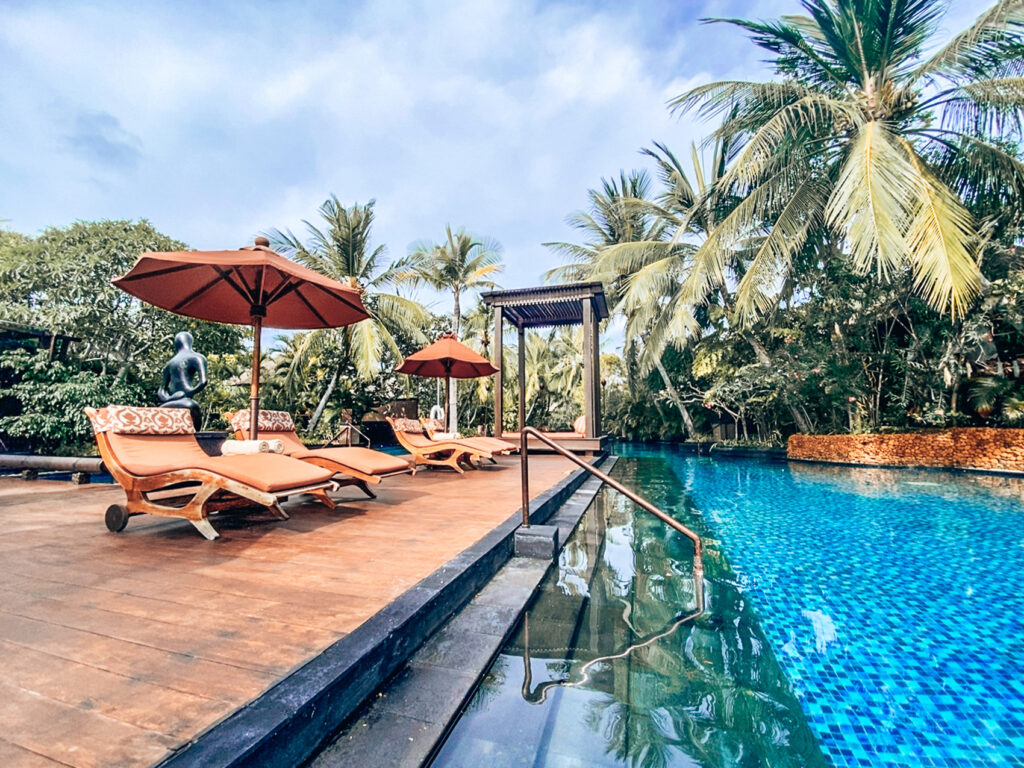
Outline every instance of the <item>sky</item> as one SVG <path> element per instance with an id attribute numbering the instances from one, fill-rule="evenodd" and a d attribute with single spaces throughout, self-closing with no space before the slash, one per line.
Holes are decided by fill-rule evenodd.
<path id="1" fill-rule="evenodd" d="M 501 242 L 506 267 L 498 282 L 508 288 L 540 284 L 543 272 L 561 262 L 542 242 L 576 239 L 564 219 L 587 204 L 586 191 L 622 170 L 649 166 L 638 152 L 657 139 L 682 156 L 710 130 L 691 116 L 670 116 L 665 102 L 695 85 L 717 79 L 762 78 L 770 74 L 759 51 L 735 27 L 699 23 L 706 16 L 770 18 L 800 10 L 796 0 L 639 0 L 635 2 L 540 2 L 493 0 L 414 2 L 141 2 L 37 3 L 0 1 L 0 217 L 6 227 L 28 234 L 82 220 L 146 218 L 163 232 L 201 250 L 240 247 L 271 227 L 298 231 L 332 192 L 345 204 L 376 199 L 375 243 L 386 243 L 391 259 L 406 255 L 411 242 L 442 239 L 446 223 Z M 943 26 L 957 32 L 990 3 L 955 0 Z M 436 311 L 449 308 L 431 297 Z"/>

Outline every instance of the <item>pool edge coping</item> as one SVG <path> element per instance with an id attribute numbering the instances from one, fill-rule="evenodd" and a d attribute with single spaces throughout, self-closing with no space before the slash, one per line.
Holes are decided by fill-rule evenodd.
<path id="1" fill-rule="evenodd" d="M 296 766 L 305 763 L 372 694 L 409 660 L 418 648 L 443 625 L 512 558 L 514 533 L 522 523 L 521 507 L 477 541 L 401 594 L 368 620 L 284 676 L 265 691 L 180 746 L 154 764 L 154 768 L 238 768 L 242 766 Z M 576 470 L 531 500 L 530 522 L 543 523 L 554 515 L 591 476 L 585 469 Z M 591 463 L 599 467 L 608 457 L 607 453 L 594 458 Z"/>

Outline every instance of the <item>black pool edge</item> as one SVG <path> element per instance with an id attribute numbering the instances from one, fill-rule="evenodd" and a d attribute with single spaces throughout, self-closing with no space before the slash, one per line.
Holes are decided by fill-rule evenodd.
<path id="1" fill-rule="evenodd" d="M 156 768 L 240 768 L 244 766 L 298 766 L 308 759 L 331 734 L 416 651 L 418 647 L 488 582 L 512 556 L 514 533 L 522 522 L 519 510 L 466 550 L 402 594 L 370 619 L 272 686 L 271 688 L 156 764 Z M 531 501 L 531 522 L 545 523 L 590 475 L 581 468 Z M 593 462 L 598 466 L 608 455 L 602 455 Z"/>

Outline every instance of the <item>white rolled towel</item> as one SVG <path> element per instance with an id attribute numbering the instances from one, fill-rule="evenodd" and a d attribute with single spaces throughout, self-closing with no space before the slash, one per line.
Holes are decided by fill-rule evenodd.
<path id="1" fill-rule="evenodd" d="M 262 453 L 267 453 L 271 450 L 269 442 L 265 440 L 226 440 L 222 446 L 222 455 L 246 455 Z"/>
<path id="2" fill-rule="evenodd" d="M 272 439 L 264 442 L 267 442 L 269 446 L 269 451 L 272 453 L 283 454 L 285 447 L 283 441 L 280 439 Z"/>

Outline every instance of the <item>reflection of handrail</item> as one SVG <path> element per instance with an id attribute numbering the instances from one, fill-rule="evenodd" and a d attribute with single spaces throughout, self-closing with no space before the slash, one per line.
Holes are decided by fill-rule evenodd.
<path id="1" fill-rule="evenodd" d="M 525 647 L 524 661 L 526 665 L 523 689 L 523 698 L 533 703 L 544 702 L 548 689 L 560 685 L 577 686 L 588 680 L 590 668 L 597 663 L 623 657 L 635 650 L 650 644 L 674 631 L 684 623 L 700 616 L 705 609 L 703 575 L 702 541 L 696 533 L 626 487 L 556 443 L 549 437 L 532 426 L 521 429 L 522 527 L 530 527 L 529 504 L 528 437 L 534 437 L 558 453 L 628 498 L 640 507 L 692 541 L 694 547 L 693 568 L 694 589 L 696 606 L 694 611 L 675 620 L 667 629 L 625 649 L 619 653 L 594 659 L 581 666 L 582 676 L 578 681 L 551 681 L 541 684 L 536 692 L 530 693 L 529 688 L 532 679 L 529 664 L 528 614 L 524 617 Z"/>
<path id="2" fill-rule="evenodd" d="M 521 692 L 524 700 L 532 704 L 540 704 L 544 702 L 550 690 L 557 687 L 579 687 L 590 681 L 590 669 L 601 663 L 625 657 L 634 651 L 647 646 L 671 634 L 683 624 L 700 616 L 703 612 L 703 606 L 698 610 L 674 619 L 665 629 L 629 646 L 617 653 L 594 658 L 581 665 L 579 678 L 574 681 L 568 679 L 547 681 L 538 685 L 536 689 L 531 691 L 532 677 L 529 649 L 529 613 L 524 615 L 524 678 Z"/>
<path id="3" fill-rule="evenodd" d="M 523 527 L 530 527 L 529 510 L 528 436 L 535 437 L 552 449 L 602 481 L 666 524 L 692 541 L 694 548 L 693 570 L 695 584 L 696 610 L 698 614 L 704 611 L 703 580 L 702 541 L 696 533 L 626 487 L 556 443 L 550 438 L 535 428 L 526 426 L 521 430 L 521 459 Z"/>

